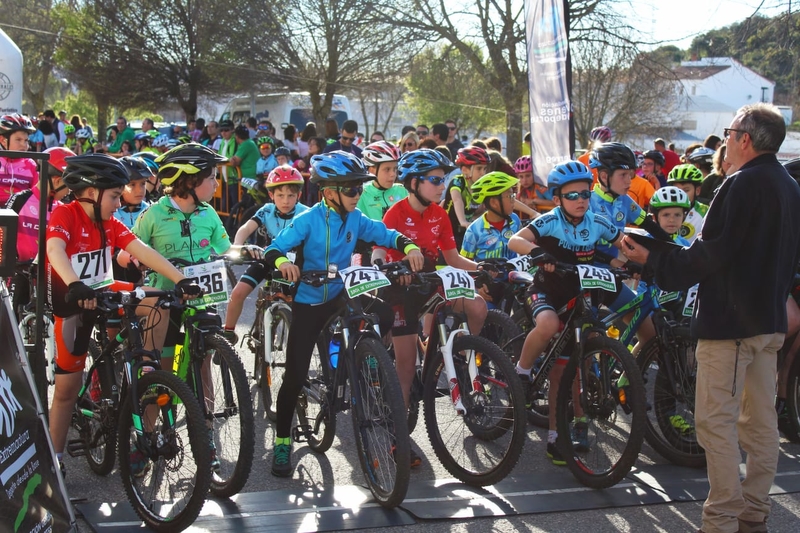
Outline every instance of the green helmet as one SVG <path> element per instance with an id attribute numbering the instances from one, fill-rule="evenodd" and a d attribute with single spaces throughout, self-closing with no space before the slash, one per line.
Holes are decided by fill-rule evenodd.
<path id="1" fill-rule="evenodd" d="M 147 134 L 152 138 L 150 139 L 155 139 L 159 134 L 160 136 L 160 131 L 156 129 L 150 129 L 152 130 L 148 130 Z"/>
<path id="2" fill-rule="evenodd" d="M 670 207 L 680 207 L 688 211 L 691 207 L 687 194 L 682 190 L 674 186 L 666 186 L 655 191 L 650 201 L 650 207 L 655 210 Z"/>
<path id="3" fill-rule="evenodd" d="M 271 137 L 267 136 L 261 136 L 263 137 L 258 137 L 256 140 L 256 145 L 260 148 L 261 146 L 265 144 L 269 144 L 274 152 L 275 146 L 275 142 Z"/>
<path id="4" fill-rule="evenodd" d="M 696 185 L 701 185 L 703 181 L 703 177 L 701 172 L 698 168 L 691 164 L 682 164 L 674 167 L 670 172 L 667 179 L 667 184 L 678 183 L 692 183 Z"/>
<path id="5" fill-rule="evenodd" d="M 76 132 L 76 130 L 74 126 L 70 124 L 68 124 L 64 126 L 64 133 L 68 135 Z"/>
<path id="6" fill-rule="evenodd" d="M 505 191 L 514 187 L 518 184 L 519 180 L 503 172 L 495 171 L 486 174 L 473 183 L 471 188 L 473 199 L 476 203 L 482 203 L 489 198 L 501 195 Z"/>

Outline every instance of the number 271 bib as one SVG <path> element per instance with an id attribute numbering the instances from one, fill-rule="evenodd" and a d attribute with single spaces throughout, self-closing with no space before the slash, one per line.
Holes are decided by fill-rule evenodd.
<path id="1" fill-rule="evenodd" d="M 111 252 L 110 246 L 103 250 L 98 250 L 83 252 L 72 255 L 70 259 L 73 270 L 78 276 L 80 281 L 93 289 L 98 289 L 113 284 L 113 274 Z"/>

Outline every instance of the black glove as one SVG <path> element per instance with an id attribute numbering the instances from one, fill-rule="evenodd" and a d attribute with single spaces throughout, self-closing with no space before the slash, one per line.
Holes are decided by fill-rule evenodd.
<path id="1" fill-rule="evenodd" d="M 378 258 L 373 261 L 373 265 L 379 267 L 383 266 L 385 263 L 383 259 Z"/>
<path id="2" fill-rule="evenodd" d="M 536 265 L 541 265 L 547 263 L 557 263 L 556 259 L 550 254 L 540 247 L 532 249 L 529 255 L 532 259 L 532 263 Z"/>
<path id="3" fill-rule="evenodd" d="M 65 298 L 66 303 L 77 302 L 83 300 L 91 300 L 97 297 L 94 290 L 82 282 L 77 281 L 69 284 L 68 289 L 68 293 Z"/>
<path id="4" fill-rule="evenodd" d="M 634 275 L 641 275 L 644 269 L 642 265 L 633 261 L 629 261 L 624 264 L 625 269 L 627 270 L 629 274 Z"/>
<path id="5" fill-rule="evenodd" d="M 175 292 L 178 297 L 186 296 L 193 297 L 199 297 L 204 293 L 200 287 L 193 279 L 189 278 L 185 278 L 178 282 L 175 286 Z"/>

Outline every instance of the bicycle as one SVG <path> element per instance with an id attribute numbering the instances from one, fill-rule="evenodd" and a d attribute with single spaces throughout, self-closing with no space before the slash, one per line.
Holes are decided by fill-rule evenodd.
<path id="1" fill-rule="evenodd" d="M 406 420 L 406 411 L 396 371 L 381 339 L 378 316 L 368 311 L 358 297 L 390 283 L 379 270 L 366 267 L 352 267 L 339 271 L 335 265 L 329 265 L 328 271 L 307 271 L 302 273 L 301 282 L 317 287 L 327 283 L 344 283 L 345 307 L 326 324 L 317 342 L 318 357 L 316 367 L 312 364 L 307 382 L 301 390 L 296 409 L 298 423 L 292 431 L 295 442 L 307 442 L 312 450 L 323 454 L 332 445 L 336 429 L 336 414 L 350 409 L 360 464 L 367 484 L 379 504 L 387 508 L 394 508 L 402 502 L 407 492 L 410 478 L 410 443 Z M 330 348 L 331 343 L 339 350 L 332 360 Z"/>
<path id="2" fill-rule="evenodd" d="M 18 302 L 18 308 L 14 310 L 19 321 L 18 326 L 20 330 L 22 339 L 29 357 L 34 356 L 36 340 L 36 322 L 38 317 L 36 313 L 37 288 L 36 279 L 37 264 L 31 261 L 17 264 L 15 281 L 19 284 L 23 279 L 27 285 L 29 298 L 29 302 Z M 55 357 L 54 330 L 52 314 L 47 304 L 43 318 L 44 332 L 45 380 L 43 381 L 36 375 L 35 379 L 39 387 L 55 384 Z M 11 291 L 16 293 L 19 289 L 15 286 Z"/>
<path id="3" fill-rule="evenodd" d="M 186 384 L 176 376 L 160 369 L 159 352 L 143 349 L 143 332 L 135 309 L 145 297 L 158 297 L 157 307 L 166 308 L 180 301 L 173 291 L 146 291 L 124 282 L 114 282 L 108 289 L 96 292 L 99 311 L 108 316 L 121 317 L 122 328 L 115 338 L 109 340 L 85 374 L 84 383 L 79 391 L 72 422 L 81 437 L 68 443 L 67 450 L 71 456 L 85 455 L 91 469 L 101 475 L 107 475 L 113 469 L 116 452 L 120 457 L 120 473 L 125 493 L 134 510 L 147 526 L 157 531 L 170 532 L 184 529 L 193 523 L 203 506 L 211 481 L 210 451 L 202 411 L 192 392 Z M 123 371 L 118 373 L 117 358 L 121 359 Z M 140 464 L 132 465 L 131 458 L 135 456 Z"/>
<path id="4" fill-rule="evenodd" d="M 414 274 L 411 285 L 430 293 L 432 287 L 439 287 L 425 304 L 421 316 L 432 312 L 434 320 L 430 335 L 421 347 L 424 354 L 421 371 L 417 373 L 410 392 L 410 413 L 422 401 L 427 433 L 435 454 L 449 473 L 466 484 L 480 486 L 495 484 L 507 476 L 519 460 L 525 441 L 524 392 L 512 363 L 497 346 L 484 338 L 470 334 L 464 314 L 453 311 L 447 301 L 459 297 L 474 297 L 474 281 L 467 272 L 448 267 L 435 272 Z M 396 279 L 409 273 L 402 263 L 389 263 L 389 277 Z"/>

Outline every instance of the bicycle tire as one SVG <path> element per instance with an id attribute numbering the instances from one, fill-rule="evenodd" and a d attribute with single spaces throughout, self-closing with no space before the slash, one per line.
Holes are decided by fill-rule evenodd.
<path id="1" fill-rule="evenodd" d="M 646 424 L 646 402 L 641 372 L 634 358 L 621 343 L 607 337 L 599 336 L 586 340 L 582 356 L 572 356 L 564 370 L 557 397 L 556 412 L 559 450 L 575 478 L 586 486 L 597 489 L 607 488 L 616 484 L 626 476 L 635 462 L 642 447 Z M 574 421 L 571 408 L 573 400 L 573 384 L 577 376 L 578 366 L 584 362 L 594 367 L 586 371 L 582 396 L 587 408 L 584 412 L 588 428 L 587 432 L 590 451 L 580 454 L 576 450 L 572 438 Z M 625 390 L 625 404 L 630 408 L 630 414 L 626 414 L 621 405 L 621 395 L 615 385 L 624 373 L 630 383 Z M 605 456 L 617 451 L 614 446 L 620 442 L 624 441 L 624 449 L 610 460 Z M 613 430 L 608 427 L 615 423 Z"/>
<path id="2" fill-rule="evenodd" d="M 324 332 L 318 340 L 315 351 L 312 355 L 308 376 L 308 382 L 304 384 L 299 395 L 296 408 L 299 425 L 308 425 L 312 427 L 312 433 L 308 440 L 309 448 L 318 453 L 325 453 L 331 446 L 335 437 L 336 425 L 336 414 L 332 408 L 328 391 L 332 385 L 332 370 L 330 366 L 327 345 L 327 338 Z"/>
<path id="3" fill-rule="evenodd" d="M 356 375 L 350 377 L 351 402 L 350 407 L 357 450 L 364 477 L 373 495 L 380 505 L 390 509 L 398 506 L 405 499 L 410 479 L 410 442 L 406 419 L 406 410 L 396 370 L 383 344 L 377 338 L 365 337 L 358 341 L 354 351 Z"/>
<path id="4" fill-rule="evenodd" d="M 291 311 L 283 307 L 276 307 L 273 312 L 269 331 L 272 336 L 272 361 L 270 365 L 266 365 L 263 350 L 266 345 L 261 338 L 261 349 L 257 357 L 261 360 L 258 381 L 263 404 L 268 418 L 273 422 L 277 422 L 277 398 L 286 368 L 287 355 L 286 348 L 292 317 Z M 265 333 L 267 324 L 262 324 L 260 333 L 263 337 Z M 262 318 L 266 317 L 266 313 L 262 313 Z"/>
<path id="5" fill-rule="evenodd" d="M 252 468 L 255 442 L 254 429 L 254 415 L 248 380 L 243 364 L 229 342 L 218 334 L 206 335 L 205 344 L 211 360 L 209 373 L 214 394 L 214 402 L 206 401 L 207 410 L 212 413 L 213 435 L 220 467 L 212 470 L 211 493 L 217 496 L 229 497 L 240 492 L 246 483 Z"/>
<path id="6" fill-rule="evenodd" d="M 787 387 L 786 409 L 787 419 L 779 425 L 785 436 L 788 440 L 794 443 L 800 443 L 800 357 L 795 357 L 790 369 L 788 378 Z"/>
<path id="7" fill-rule="evenodd" d="M 85 457 L 90 468 L 94 473 L 104 476 L 109 474 L 113 469 L 116 461 L 117 441 L 117 421 L 113 411 L 117 406 L 102 405 L 95 411 L 98 416 L 97 420 L 86 418 L 86 425 L 79 429 L 79 433 L 85 444 Z M 91 368 L 93 362 L 101 357 L 100 350 L 94 339 L 90 339 L 85 368 Z M 112 396 L 104 379 L 98 378 L 100 382 L 100 389 L 101 399 L 110 400 Z M 83 403 L 80 398 L 78 405 L 87 405 L 91 403 L 91 392 L 88 387 L 83 394 Z M 76 408 L 76 412 L 80 417 L 80 410 Z M 114 364 L 111 358 L 107 364 Z M 101 373 L 101 368 L 96 371 Z"/>
<path id="8" fill-rule="evenodd" d="M 495 484 L 507 476 L 519 460 L 526 437 L 525 401 L 522 385 L 511 362 L 499 348 L 488 340 L 476 336 L 464 335 L 455 339 L 453 346 L 453 359 L 462 401 L 467 411 L 464 415 L 457 414 L 452 403 L 441 352 L 435 352 L 425 376 L 423 395 L 423 407 L 427 432 L 435 454 L 449 473 L 466 484 L 480 486 Z M 468 378 L 466 352 L 475 350 L 478 378 L 484 390 L 476 394 L 463 392 L 472 390 L 472 383 Z"/>
<path id="9" fill-rule="evenodd" d="M 120 459 L 120 474 L 126 495 L 137 515 L 153 530 L 166 533 L 181 531 L 191 525 L 198 516 L 207 496 L 211 481 L 210 452 L 207 430 L 200 407 L 195 396 L 186 383 L 171 373 L 159 370 L 154 370 L 143 375 L 137 382 L 138 399 L 129 394 L 126 398 L 120 411 L 118 448 Z M 152 429 L 145 428 L 143 439 L 151 444 L 157 443 L 159 436 L 164 436 L 170 449 L 162 453 L 150 445 L 151 452 L 147 457 L 149 468 L 144 469 L 141 476 L 134 476 L 130 459 L 132 444 L 137 442 L 132 416 L 132 401 L 138 401 L 143 412 L 158 417 L 152 421 Z M 174 421 L 173 430 L 158 423 L 170 418 Z M 188 495 L 176 498 L 177 492 L 187 488 Z M 156 401 L 167 402 L 161 407 L 157 407 Z M 142 416 L 143 421 L 148 419 L 147 415 Z M 158 415 L 152 412 L 157 408 Z"/>

